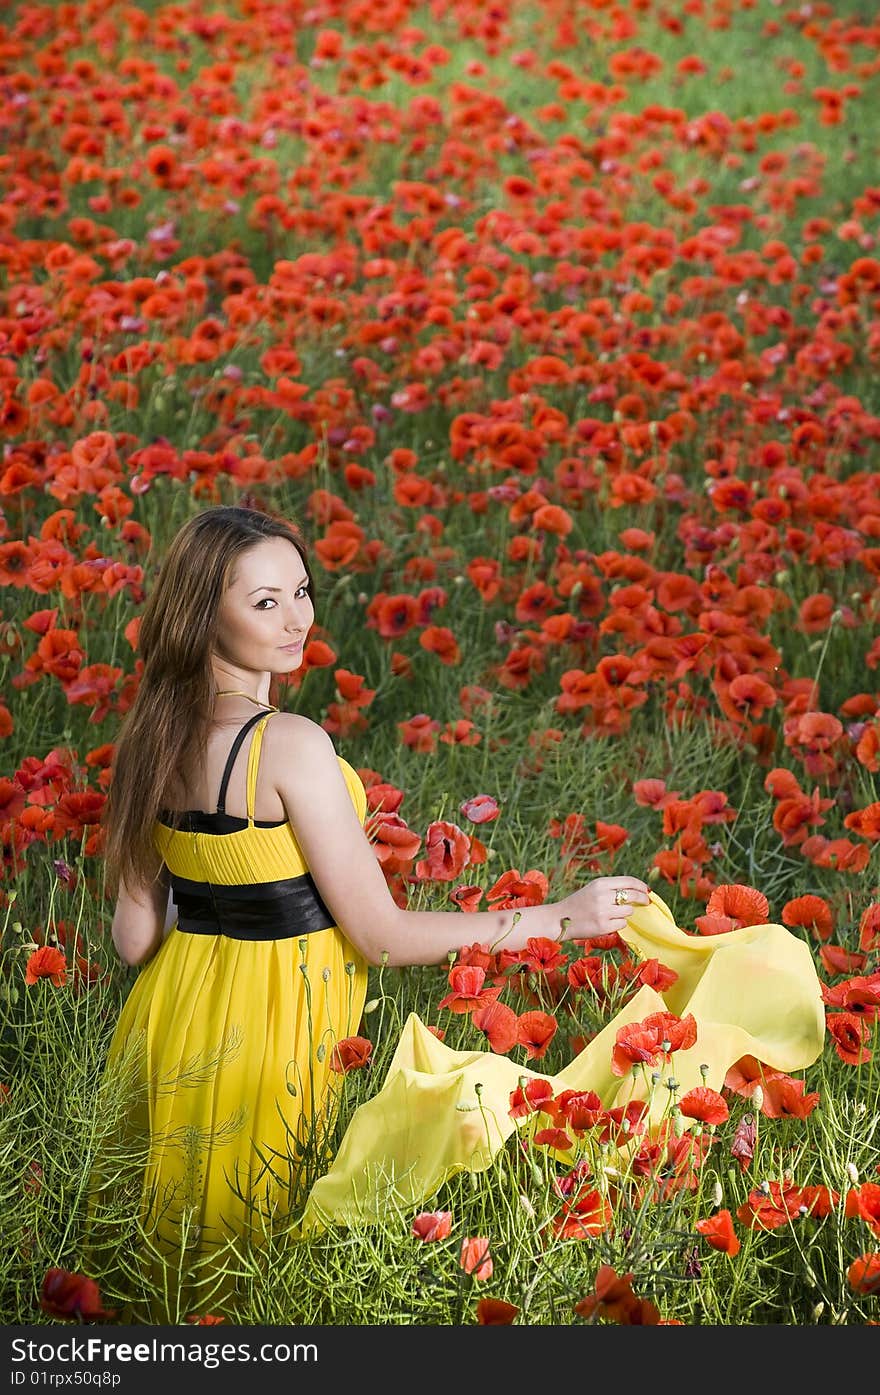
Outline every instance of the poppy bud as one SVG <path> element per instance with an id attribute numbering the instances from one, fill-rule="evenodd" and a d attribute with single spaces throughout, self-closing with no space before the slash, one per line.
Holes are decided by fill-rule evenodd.
<path id="1" fill-rule="evenodd" d="M 764 1100 L 764 1095 L 762 1087 L 759 1085 L 755 1085 L 752 1095 L 752 1099 L 756 1112 L 760 1112 L 762 1108 Z"/>

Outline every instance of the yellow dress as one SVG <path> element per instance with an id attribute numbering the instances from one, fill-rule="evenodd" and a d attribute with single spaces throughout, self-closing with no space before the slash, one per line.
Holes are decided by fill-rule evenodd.
<path id="1" fill-rule="evenodd" d="M 108 1070 L 125 1065 L 136 1081 L 129 1127 L 149 1147 L 140 1212 L 158 1251 L 176 1263 L 183 1245 L 189 1275 L 231 1236 L 261 1235 L 266 1217 L 284 1217 L 327 1163 L 327 1136 L 342 1076 L 330 1070 L 334 1043 L 359 1032 L 366 991 L 368 964 L 335 925 L 315 886 L 289 821 L 256 822 L 253 813 L 262 736 L 271 713 L 256 713 L 239 731 L 226 764 L 216 813 L 188 810 L 182 830 L 157 820 L 152 837 L 170 872 L 177 919 L 157 953 L 140 971 L 124 1005 L 109 1049 Z M 225 814 L 225 791 L 236 755 L 250 727 L 255 727 L 247 768 L 247 818 Z M 365 790 L 353 767 L 337 757 L 361 823 L 366 813 Z"/>

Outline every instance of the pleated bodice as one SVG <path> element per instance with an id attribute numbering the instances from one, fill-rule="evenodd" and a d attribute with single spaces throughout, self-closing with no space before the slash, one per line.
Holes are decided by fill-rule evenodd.
<path id="1" fill-rule="evenodd" d="M 270 713 L 255 713 L 238 732 L 224 770 L 217 810 L 212 813 L 203 810 L 163 811 L 153 828 L 153 842 L 170 871 L 173 898 L 178 912 L 177 928 L 188 933 L 219 934 L 241 939 L 288 938 L 333 927 L 333 917 L 320 896 L 290 822 L 257 821 L 254 817 L 255 792 L 262 740 Z M 232 816 L 225 812 L 225 794 L 234 761 L 250 727 L 255 729 L 247 761 L 247 817 Z M 366 793 L 357 772 L 341 756 L 337 758 L 361 823 L 366 816 Z"/>

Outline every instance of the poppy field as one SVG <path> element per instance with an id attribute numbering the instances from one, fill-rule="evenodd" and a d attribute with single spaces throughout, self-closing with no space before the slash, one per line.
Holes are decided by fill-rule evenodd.
<path id="1" fill-rule="evenodd" d="M 116 1128 L 125 1099 L 100 1085 L 109 1036 L 134 976 L 115 956 L 102 877 L 102 815 L 118 726 L 138 689 L 138 616 L 170 538 L 189 515 L 214 502 L 269 508 L 299 522 L 309 543 L 317 614 L 300 669 L 283 682 L 281 706 L 319 720 L 367 787 L 369 837 L 398 905 L 469 913 L 555 900 L 596 875 L 643 877 L 695 937 L 773 921 L 807 944 L 821 982 L 826 1031 L 822 1057 L 794 1076 L 743 1056 L 719 1087 L 677 1091 L 674 1056 L 689 1028 L 676 1018 L 618 1034 L 618 1073 L 646 1065 L 671 1098 L 662 1129 L 593 1097 L 523 1086 L 510 1096 L 517 1131 L 485 1172 L 456 1174 L 422 1206 L 292 1244 L 281 1226 L 260 1249 L 231 1248 L 238 1303 L 169 1309 L 175 1324 L 870 1324 L 880 1319 L 880 327 L 880 21 L 869 5 L 778 0 L 261 0 L 13 4 L 0 14 L 0 843 L 0 1190 L 4 1214 L 0 1309 L 4 1323 L 150 1321 L 155 1308 L 134 1206 L 107 1216 L 102 1265 L 85 1248 L 88 1162 Z M 339 1138 L 356 1107 L 378 1090 L 409 1012 L 454 1049 L 491 1049 L 537 1072 L 558 1073 L 645 984 L 664 992 L 676 973 L 611 936 L 587 943 L 535 940 L 520 954 L 475 943 L 445 968 L 374 968 L 360 1034 L 334 1046 Z"/>

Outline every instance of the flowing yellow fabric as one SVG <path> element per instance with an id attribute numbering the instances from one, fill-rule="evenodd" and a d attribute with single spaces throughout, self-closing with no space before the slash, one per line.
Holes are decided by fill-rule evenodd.
<path id="1" fill-rule="evenodd" d="M 657 958 L 679 976 L 662 996 L 646 985 L 562 1071 L 550 1076 L 488 1051 L 454 1051 L 438 1040 L 414 1013 L 409 1016 L 380 1091 L 355 1111 L 330 1170 L 313 1185 L 300 1225 L 301 1235 L 315 1235 L 330 1224 L 373 1223 L 389 1212 L 424 1203 L 456 1172 L 485 1170 L 518 1125 L 509 1115 L 510 1095 L 524 1077 L 547 1079 L 555 1089 L 594 1090 L 608 1109 L 638 1098 L 649 1101 L 649 1117 L 655 1122 L 669 1105 L 666 1089 L 650 1091 L 644 1073 L 617 1075 L 611 1069 L 612 1052 L 619 1029 L 658 1011 L 693 1016 L 698 1029 L 695 1045 L 672 1056 L 679 1094 L 704 1083 L 719 1091 L 730 1065 L 747 1053 L 768 1066 L 788 1072 L 808 1066 L 822 1053 L 824 1016 L 819 982 L 808 946 L 779 924 L 752 926 L 711 937 L 690 936 L 677 927 L 664 901 L 652 891 L 650 905 L 635 907 L 621 936 L 641 958 Z"/>
<path id="2" fill-rule="evenodd" d="M 309 1181 L 327 1164 L 326 1134 L 334 1115 L 341 1077 L 330 1070 L 334 1043 L 359 1031 L 366 991 L 368 964 L 336 926 L 298 937 L 251 941 L 218 934 L 185 933 L 174 924 L 156 955 L 140 970 L 123 1008 L 109 1048 L 107 1070 L 123 1072 L 136 1086 L 126 1129 L 133 1149 L 148 1150 L 140 1212 L 159 1253 L 174 1258 L 184 1245 L 190 1271 L 231 1237 L 260 1233 L 266 1218 L 286 1216 L 302 1178 L 301 1148 L 312 1149 Z M 153 840 L 173 874 L 217 886 L 268 882 L 296 877 L 309 870 L 289 822 L 272 827 L 248 826 L 228 833 L 175 830 L 157 821 Z M 252 819 L 264 720 L 255 726 L 249 754 L 247 779 L 248 815 Z M 355 770 L 340 757 L 341 770 L 362 823 L 366 813 L 366 792 Z M 92 1183 L 99 1195 L 109 1168 L 98 1158 Z"/>

